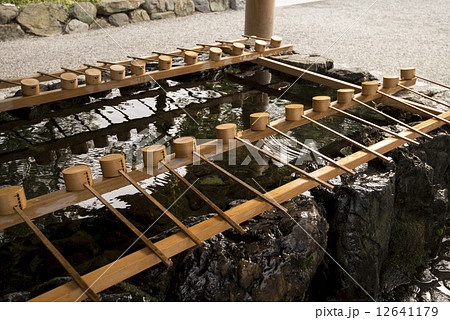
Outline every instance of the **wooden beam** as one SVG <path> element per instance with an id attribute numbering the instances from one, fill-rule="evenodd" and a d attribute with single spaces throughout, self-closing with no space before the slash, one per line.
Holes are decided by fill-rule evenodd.
<path id="1" fill-rule="evenodd" d="M 59 190 L 33 199 L 29 199 L 27 208 L 24 211 L 31 219 L 36 218 L 66 207 L 92 198 L 91 194 L 87 191 L 73 192 L 67 192 L 64 190 Z M 118 189 L 127 185 L 123 179 L 117 178 L 113 178 L 107 179 L 99 178 L 94 181 L 95 188 L 102 193 L 106 193 Z M 144 169 L 142 165 L 138 165 L 135 169 L 128 174 L 135 180 L 140 181 L 169 171 L 165 167 L 154 169 L 150 174 Z M 287 131 L 292 129 L 310 123 L 304 119 L 293 121 L 286 121 L 284 117 L 270 123 L 271 126 L 281 131 Z M 276 134 L 268 127 L 266 130 L 258 131 L 246 130 L 238 133 L 238 137 L 252 141 L 252 142 Z M 221 150 L 216 150 L 217 140 L 200 145 L 201 154 L 217 154 L 228 151 L 232 148 L 236 148 L 234 144 L 224 145 Z M 0 216 L 0 230 L 16 225 L 23 222 L 14 215 Z M 190 159 L 175 158 L 174 153 L 166 157 L 173 168 L 178 168 L 193 163 Z M 317 120 L 336 114 L 336 111 L 330 109 L 328 112 L 315 112 L 311 109 L 305 111 L 305 115 L 312 119 Z M 346 104 L 341 105 L 335 101 L 330 104 L 343 110 L 359 105 L 359 103 L 352 101 Z M 379 95 L 367 97 L 356 93 L 355 98 L 360 101 L 365 102 L 371 101 Z M 411 82 L 404 82 L 408 86 Z"/>
<path id="2" fill-rule="evenodd" d="M 99 292 L 136 274 L 159 263 L 159 258 L 149 250 L 145 248 L 124 257 L 114 262 L 102 267 L 83 276 L 84 280 L 89 283 L 93 283 L 93 291 Z M 303 178 L 299 178 L 267 193 L 267 197 L 273 199 L 280 204 L 318 185 L 315 181 Z M 225 212 L 237 223 L 241 223 L 258 215 L 272 207 L 272 205 L 258 198 L 248 201 Z M 190 230 L 202 240 L 208 239 L 230 228 L 229 223 L 217 216 L 192 226 Z M 32 299 L 31 301 L 74 301 L 80 296 L 82 292 L 73 281 Z M 192 247 L 192 242 L 180 232 L 156 243 L 157 247 L 169 257 L 171 257 Z M 354 168 L 375 158 L 373 154 L 363 151 L 359 151 L 339 160 L 340 164 L 350 168 Z M 370 147 L 380 153 L 386 153 L 404 144 L 403 140 L 391 137 L 375 144 Z M 316 176 L 325 180 L 329 180 L 341 174 L 342 170 L 332 166 L 327 166 L 312 172 Z M 419 131 L 429 132 L 441 126 L 441 122 L 434 119 L 429 119 L 415 126 Z M 401 135 L 412 139 L 418 137 L 417 133 L 409 131 L 403 131 Z M 440 115 L 445 118 L 450 120 L 450 111 Z"/>
<path id="3" fill-rule="evenodd" d="M 151 71 L 139 76 L 132 75 L 127 77 L 123 80 L 113 80 L 101 83 L 97 85 L 82 85 L 75 89 L 67 90 L 59 89 L 43 92 L 38 95 L 32 96 L 21 96 L 0 100 L 0 112 L 17 109 L 29 106 L 37 105 L 66 99 L 105 91 L 117 88 L 120 88 L 177 76 L 216 68 L 248 61 L 251 61 L 260 57 L 284 53 L 292 50 L 292 45 L 286 45 L 279 48 L 274 48 L 268 49 L 262 53 L 256 52 L 246 52 L 238 56 L 231 56 L 225 57 L 218 61 L 207 61 L 199 62 L 193 65 L 185 65 L 172 68 L 168 70 L 161 70 Z"/>

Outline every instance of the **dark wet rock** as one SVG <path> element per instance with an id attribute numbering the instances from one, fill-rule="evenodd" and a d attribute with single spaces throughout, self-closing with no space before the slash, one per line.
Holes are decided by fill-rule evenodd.
<path id="1" fill-rule="evenodd" d="M 295 53 L 290 55 L 284 55 L 273 57 L 271 57 L 275 60 L 288 64 L 315 72 L 325 73 L 329 70 L 333 68 L 334 63 L 333 60 L 323 57 L 319 55 L 309 54 L 303 54 Z"/>
<path id="2" fill-rule="evenodd" d="M 124 26 L 130 23 L 129 18 L 127 14 L 123 13 L 115 13 L 117 14 L 113 14 L 108 17 L 108 22 L 112 25 L 118 27 Z"/>
<path id="3" fill-rule="evenodd" d="M 52 3 L 37 3 L 35 4 L 29 4 L 21 10 L 17 19 L 18 23 L 27 31 L 39 36 L 47 36 L 62 33 L 63 26 L 68 18 L 67 12 L 64 6 L 59 5 Z"/>
<path id="4" fill-rule="evenodd" d="M 25 37 L 25 33 L 19 25 L 15 23 L 10 23 L 12 24 L 0 25 L 0 41 L 4 41 L 17 39 Z"/>
<path id="5" fill-rule="evenodd" d="M 195 10 L 200 12 L 203 13 L 207 13 L 211 11 L 210 8 L 208 0 L 193 0 L 195 6 Z"/>
<path id="6" fill-rule="evenodd" d="M 17 17 L 18 13 L 18 8 L 14 5 L 9 5 L 1 4 L 0 7 L 0 25 L 5 24 L 7 24 L 14 20 Z"/>
<path id="7" fill-rule="evenodd" d="M 374 297 L 390 292 L 397 287 L 408 283 L 418 268 L 426 265 L 438 252 L 444 228 L 446 215 L 449 209 L 448 188 L 450 177 L 450 135 L 443 132 L 437 132 L 433 141 L 421 140 L 420 146 L 403 146 L 390 153 L 395 162 L 395 166 L 385 164 L 378 160 L 371 161 L 365 172 L 359 173 L 356 177 L 342 176 L 343 184 L 335 189 L 333 193 L 318 189 L 311 190 L 317 202 L 323 204 L 330 224 L 329 249 L 332 256 L 336 256 L 344 268 Z M 326 257 L 314 280 L 312 288 L 327 285 L 337 289 L 330 297 L 347 300 L 369 298 Z M 315 296 L 313 289 L 309 298 L 313 300 Z M 438 268 L 433 268 L 435 276 Z"/>
<path id="8" fill-rule="evenodd" d="M 0 301 L 5 302 L 25 302 L 30 299 L 30 292 L 26 291 L 21 291 L 23 292 L 15 292 L 7 294 L 1 298 L 0 297 Z"/>
<path id="9" fill-rule="evenodd" d="M 69 13 L 72 18 L 79 20 L 89 25 L 93 22 L 96 17 L 97 13 L 97 9 L 95 5 L 90 2 L 77 2 L 75 3 L 69 7 Z"/>
<path id="10" fill-rule="evenodd" d="M 193 14 L 195 10 L 195 6 L 193 1 L 191 0 L 179 0 L 175 3 L 174 10 L 175 14 L 180 17 L 188 16 Z"/>
<path id="11" fill-rule="evenodd" d="M 345 68 L 338 67 L 327 70 L 326 74 L 331 77 L 348 82 L 360 85 L 363 82 L 367 81 L 378 80 L 375 76 L 370 73 L 359 68 Z"/>

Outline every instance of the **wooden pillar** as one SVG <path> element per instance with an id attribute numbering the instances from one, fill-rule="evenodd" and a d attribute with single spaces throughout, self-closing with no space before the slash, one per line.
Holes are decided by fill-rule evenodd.
<path id="1" fill-rule="evenodd" d="M 245 34 L 250 35 L 267 38 L 271 38 L 273 34 L 274 16 L 275 0 L 246 0 L 245 25 Z"/>

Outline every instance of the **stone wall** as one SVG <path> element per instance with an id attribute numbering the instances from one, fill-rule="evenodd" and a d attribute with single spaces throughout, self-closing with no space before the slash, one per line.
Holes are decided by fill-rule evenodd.
<path id="1" fill-rule="evenodd" d="M 114 26 L 119 27 L 132 23 L 147 22 L 151 20 L 156 20 L 187 16 L 196 13 L 218 12 L 228 10 L 242 10 L 245 6 L 245 0 L 101 0 L 97 5 L 87 2 L 78 2 L 67 8 L 54 3 L 34 3 L 19 8 L 14 5 L 6 4 L 0 5 L 0 41 L 11 40 L 24 37 L 28 34 L 38 36 L 48 36 L 65 33 L 74 33 L 85 32 L 91 29 L 96 29 Z"/>

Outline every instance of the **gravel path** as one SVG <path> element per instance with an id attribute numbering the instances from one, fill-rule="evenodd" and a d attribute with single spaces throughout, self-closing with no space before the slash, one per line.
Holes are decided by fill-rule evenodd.
<path id="1" fill-rule="evenodd" d="M 351 67 L 359 67 L 373 72 L 377 75 L 388 74 L 398 74 L 398 68 L 405 66 L 416 66 L 420 75 L 450 84 L 449 26 L 448 13 L 450 9 L 450 0 L 427 0 L 328 0 L 279 8 L 276 9 L 275 33 L 283 36 L 286 41 L 294 44 L 295 50 L 302 53 L 316 53 L 335 60 L 336 64 Z M 178 46 L 189 46 L 199 42 L 212 42 L 217 39 L 230 39 L 237 38 L 242 34 L 244 23 L 244 11 L 228 11 L 221 13 L 197 14 L 188 17 L 134 24 L 120 28 L 106 28 L 107 32 L 100 30 L 79 34 L 55 36 L 47 38 L 30 38 L 0 43 L 0 77 L 8 78 L 29 75 L 35 70 L 50 71 L 57 70 L 60 66 L 73 67 L 79 66 L 83 63 L 94 63 L 96 59 L 111 60 L 123 59 L 128 55 L 146 55 L 153 51 L 171 50 Z"/>

